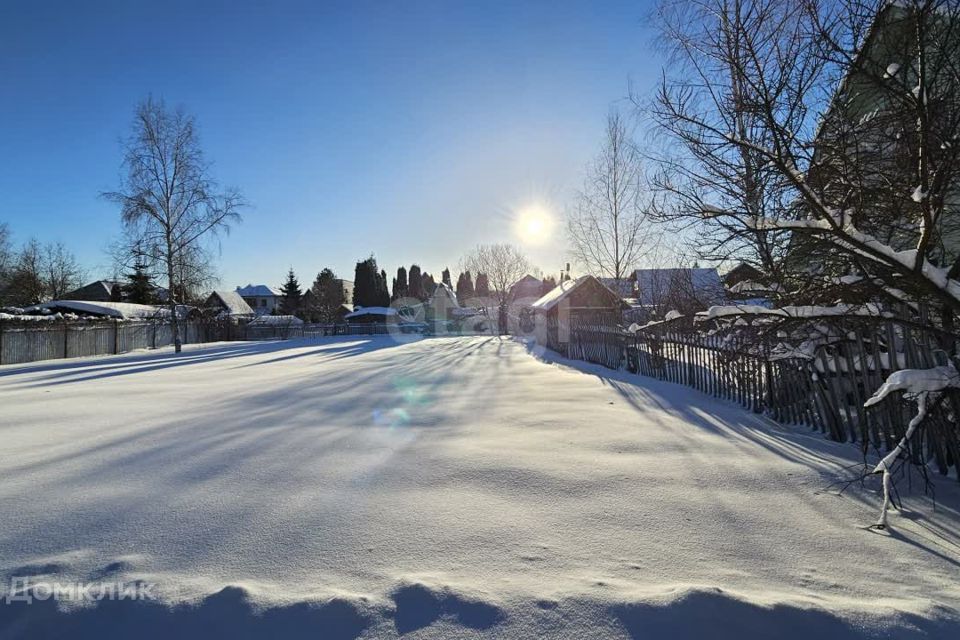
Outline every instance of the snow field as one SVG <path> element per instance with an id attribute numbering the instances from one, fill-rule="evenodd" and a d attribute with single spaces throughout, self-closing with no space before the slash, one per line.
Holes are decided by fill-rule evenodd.
<path id="1" fill-rule="evenodd" d="M 109 358 L 39 363 L 0 370 L 0 637 L 100 637 L 104 629 L 148 637 L 386 637 L 595 638 L 694 637 L 952 637 L 960 628 L 960 499 L 951 481 L 938 484 L 937 511 L 920 495 L 909 496 L 909 514 L 890 514 L 890 532 L 867 532 L 881 501 L 874 488 L 853 487 L 840 496 L 826 488 L 858 459 L 855 448 L 784 428 L 684 387 L 552 358 L 520 342 L 493 337 L 410 339 L 403 343 L 377 336 L 262 343 L 229 343 Z M 157 585 L 160 602 L 105 601 L 82 606 L 3 604 L 11 578 L 27 576 L 37 581 L 140 580 Z"/>

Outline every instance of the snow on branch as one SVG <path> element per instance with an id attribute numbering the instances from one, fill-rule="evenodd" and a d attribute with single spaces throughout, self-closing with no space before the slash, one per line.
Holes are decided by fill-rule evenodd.
<path id="1" fill-rule="evenodd" d="M 755 305 L 720 305 L 712 306 L 705 312 L 699 312 L 696 320 L 707 320 L 739 316 L 770 316 L 786 318 L 808 318 L 854 316 L 885 316 L 879 304 L 869 303 L 860 305 L 850 304 L 841 304 L 830 306 L 817 306 L 813 305 L 797 306 L 785 306 L 781 308 L 773 309 Z"/>
<path id="2" fill-rule="evenodd" d="M 765 218 L 752 218 L 747 221 L 747 227 L 760 230 L 789 230 L 815 232 L 826 232 L 828 240 L 842 248 L 874 261 L 884 263 L 895 268 L 901 267 L 908 271 L 918 272 L 928 283 L 960 304 L 960 282 L 948 277 L 949 270 L 935 265 L 920 255 L 916 249 L 898 251 L 875 237 L 856 228 L 854 224 L 846 220 L 844 213 L 832 210 L 831 219 L 786 220 Z"/>
<path id="3" fill-rule="evenodd" d="M 885 456 L 874 469 L 873 473 L 883 473 L 884 500 L 880 516 L 876 526 L 882 528 L 886 528 L 888 511 L 891 503 L 890 495 L 891 469 L 898 457 L 905 451 L 912 436 L 928 414 L 929 402 L 947 389 L 960 388 L 960 373 L 951 364 L 930 369 L 909 369 L 897 371 L 891 374 L 880 388 L 865 402 L 864 407 L 876 405 L 893 392 L 902 391 L 905 399 L 917 400 L 917 412 L 909 423 L 906 431 L 896 447 Z"/>

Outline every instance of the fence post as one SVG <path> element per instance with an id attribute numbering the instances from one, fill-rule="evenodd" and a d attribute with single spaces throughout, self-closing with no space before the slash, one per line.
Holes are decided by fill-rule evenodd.
<path id="1" fill-rule="evenodd" d="M 68 346 L 69 330 L 69 326 L 67 320 L 64 320 L 63 325 L 64 336 L 63 347 L 63 358 L 66 359 L 68 358 Z"/>
<path id="2" fill-rule="evenodd" d="M 5 324 L 3 320 L 0 320 L 0 365 L 4 364 L 3 363 L 3 348 Z"/>

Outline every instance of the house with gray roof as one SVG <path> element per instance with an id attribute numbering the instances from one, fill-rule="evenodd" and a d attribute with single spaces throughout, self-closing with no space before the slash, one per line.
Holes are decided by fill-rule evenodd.
<path id="1" fill-rule="evenodd" d="M 238 318 L 254 316 L 254 311 L 239 293 L 235 291 L 213 291 L 204 302 L 203 307 L 207 312 L 220 317 L 231 317 Z"/>
<path id="2" fill-rule="evenodd" d="M 256 315 L 269 315 L 274 313 L 279 310 L 281 300 L 283 296 L 282 292 L 277 288 L 262 284 L 258 285 L 249 284 L 244 287 L 237 287 L 236 291 L 251 308 Z"/>

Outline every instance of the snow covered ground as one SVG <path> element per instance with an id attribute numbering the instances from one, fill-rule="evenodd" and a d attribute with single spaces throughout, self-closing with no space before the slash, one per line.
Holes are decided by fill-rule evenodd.
<path id="1" fill-rule="evenodd" d="M 952 481 L 939 482 L 937 510 L 917 494 L 909 497 L 907 514 L 893 513 L 889 532 L 865 531 L 880 507 L 875 485 L 838 494 L 825 488 L 857 460 L 856 448 L 795 432 L 684 387 L 550 358 L 519 342 L 492 337 L 420 339 L 399 345 L 389 337 L 344 337 L 276 343 L 232 343 L 124 356 L 0 367 L 0 638 L 117 637 L 508 638 L 557 637 L 582 638 L 954 638 L 960 636 L 960 494 Z M 16 590 L 27 578 L 34 585 L 86 583 L 144 585 L 152 600 L 32 601 Z"/>

